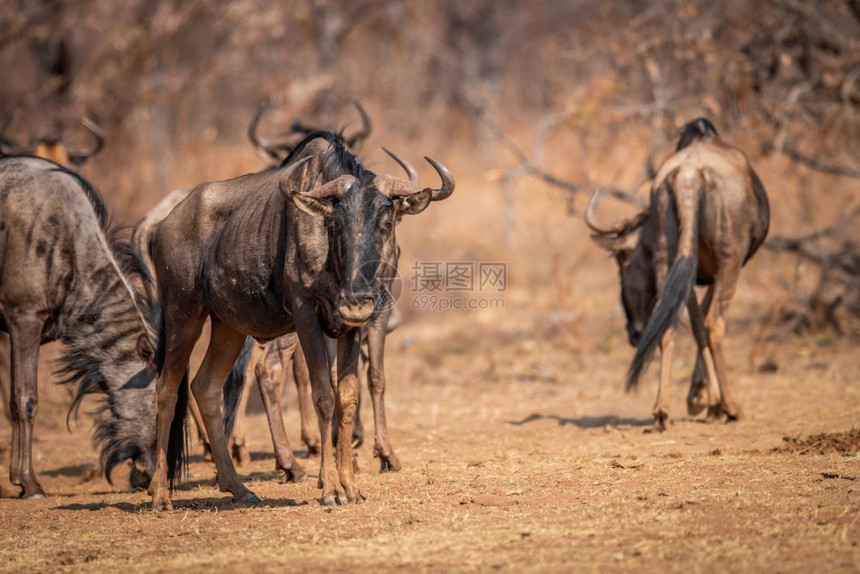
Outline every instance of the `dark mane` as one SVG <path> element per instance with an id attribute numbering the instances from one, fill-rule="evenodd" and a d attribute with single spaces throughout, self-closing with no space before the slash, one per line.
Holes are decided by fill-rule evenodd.
<path id="1" fill-rule="evenodd" d="M 298 143 L 280 165 L 282 167 L 288 165 L 293 159 L 299 155 L 310 142 L 316 139 L 325 139 L 330 145 L 330 150 L 327 157 L 333 159 L 343 168 L 345 172 L 350 174 L 363 181 L 364 179 L 376 177 L 374 173 L 364 167 L 348 149 L 341 135 L 330 131 L 314 131 L 305 137 L 302 141 Z"/>
<path id="2" fill-rule="evenodd" d="M 50 171 L 62 173 L 72 177 L 79 184 L 93 208 L 95 212 L 102 230 L 108 232 L 109 219 L 107 207 L 102 195 L 93 185 L 77 173 L 58 164 L 54 164 Z"/>
<path id="3" fill-rule="evenodd" d="M 679 134 L 679 139 L 676 151 L 680 151 L 694 142 L 705 138 L 705 137 L 718 135 L 717 131 L 714 126 L 707 118 L 701 117 L 689 122 L 682 127 Z"/>

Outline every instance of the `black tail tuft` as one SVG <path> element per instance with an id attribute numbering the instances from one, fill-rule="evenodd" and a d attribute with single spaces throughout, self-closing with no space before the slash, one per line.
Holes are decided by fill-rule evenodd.
<path id="1" fill-rule="evenodd" d="M 229 440 L 236 419 L 238 408 L 245 383 L 246 374 L 249 361 L 253 347 L 253 339 L 249 337 L 245 340 L 244 345 L 225 384 L 223 396 L 223 404 L 225 437 Z"/>
<path id="2" fill-rule="evenodd" d="M 660 292 L 657 304 L 639 341 L 633 361 L 628 371 L 625 390 L 629 391 L 638 385 L 639 379 L 660 343 L 664 333 L 674 322 L 677 318 L 680 310 L 688 298 L 694 283 L 697 269 L 698 257 L 694 249 L 692 256 L 679 256 L 672 265 Z"/>
<path id="3" fill-rule="evenodd" d="M 189 380 L 188 371 L 186 370 L 178 390 L 177 400 L 169 434 L 167 454 L 168 476 L 171 492 L 175 489 L 181 482 L 187 468 L 188 436 L 186 426 L 186 420 L 189 407 Z"/>

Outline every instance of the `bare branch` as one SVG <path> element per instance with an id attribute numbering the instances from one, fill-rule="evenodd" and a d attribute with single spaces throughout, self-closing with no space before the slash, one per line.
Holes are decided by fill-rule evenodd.
<path id="1" fill-rule="evenodd" d="M 539 166 L 536 160 L 530 159 L 523 149 L 518 146 L 504 131 L 493 118 L 485 106 L 478 104 L 473 104 L 473 111 L 478 118 L 485 123 L 500 143 L 515 157 L 519 165 L 515 168 L 502 175 L 499 179 L 507 179 L 527 173 L 534 176 L 548 184 L 573 194 L 598 190 L 617 199 L 641 208 L 647 207 L 648 202 L 625 190 L 612 186 L 602 185 L 591 182 L 573 182 L 562 179 L 546 171 Z M 558 124 L 561 117 L 557 114 L 544 119 L 541 123 L 539 132 L 541 141 L 549 126 Z M 536 145 L 536 155 L 540 155 L 543 150 L 543 144 L 540 140 Z"/>

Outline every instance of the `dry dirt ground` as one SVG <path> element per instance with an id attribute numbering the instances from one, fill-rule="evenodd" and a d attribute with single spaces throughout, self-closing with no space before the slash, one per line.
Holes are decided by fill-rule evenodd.
<path id="1" fill-rule="evenodd" d="M 258 507 L 238 507 L 211 485 L 213 470 L 195 447 L 189 484 L 175 494 L 176 511 L 152 513 L 146 493 L 124 491 L 96 476 L 86 417 L 67 433 L 63 424 L 69 397 L 45 379 L 34 454 L 42 483 L 50 495 L 40 500 L 17 500 L 4 470 L 0 503 L 0 569 L 7 571 L 199 571 L 247 569 L 251 571 L 393 569 L 440 571 L 860 571 L 860 435 L 848 431 L 860 425 L 860 370 L 856 338 L 792 337 L 764 348 L 757 362 L 769 361 L 769 370 L 748 365 L 758 326 L 744 316 L 762 317 L 764 309 L 742 301 L 730 315 L 730 364 L 745 420 L 732 424 L 711 424 L 689 419 L 684 411 L 685 382 L 693 361 L 687 334 L 677 349 L 672 401 L 674 422 L 665 433 L 649 432 L 655 368 L 638 394 L 624 395 L 621 382 L 630 357 L 614 287 L 574 316 L 509 311 L 413 315 L 390 339 L 388 404 L 392 438 L 404 467 L 401 473 L 379 474 L 368 443 L 359 450 L 360 486 L 368 501 L 357 506 L 330 509 L 318 505 L 316 480 L 284 485 L 275 472 L 265 419 L 258 410 L 249 415 L 249 439 L 254 461 L 241 471 L 264 503 Z M 291 401 L 287 416 L 293 446 L 300 449 L 297 416 Z M 8 464 L 8 425 L 0 425 L 2 462 Z M 318 458 L 305 459 L 310 475 L 317 471 Z M 369 400 L 361 408 L 370 433 Z"/>

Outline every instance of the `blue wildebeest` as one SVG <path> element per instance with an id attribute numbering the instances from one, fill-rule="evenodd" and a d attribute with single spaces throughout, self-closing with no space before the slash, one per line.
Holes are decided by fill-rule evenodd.
<path id="1" fill-rule="evenodd" d="M 91 147 L 71 150 L 67 147 L 62 139 L 62 134 L 60 129 L 55 130 L 45 137 L 40 138 L 28 146 L 22 145 L 0 132 L 0 157 L 19 156 L 35 156 L 50 160 L 66 167 L 73 165 L 79 167 L 100 151 L 104 144 L 105 139 L 102 131 L 91 119 L 85 118 L 81 123 L 90 133 L 94 140 Z M 10 383 L 10 371 L 9 356 L 10 350 L 8 336 L 4 333 L 0 333 L 0 399 L 3 403 L 6 416 L 11 422 L 11 413 L 9 409 Z"/>
<path id="2" fill-rule="evenodd" d="M 264 404 L 275 452 L 276 468 L 284 472 L 288 481 L 301 481 L 307 474 L 294 456 L 287 437 L 282 408 L 282 387 L 290 371 L 297 388 L 301 421 L 301 437 L 311 455 L 319 452 L 320 439 L 311 396 L 310 378 L 303 352 L 295 332 L 271 341 L 256 344 L 249 361 Z M 399 326 L 400 314 L 393 304 L 390 309 L 384 309 L 375 323 L 362 329 L 362 340 L 368 348 L 365 362 L 374 411 L 374 454 L 380 461 L 382 471 L 397 471 L 402 467 L 391 446 L 385 414 L 384 401 L 385 380 L 383 364 L 384 340 L 374 331 L 383 327 L 387 333 Z M 148 253 L 148 243 L 155 224 L 162 220 L 189 194 L 191 190 L 177 190 L 165 197 L 135 226 L 132 242 L 153 276 L 155 271 Z M 270 167 L 276 167 L 297 142 L 295 134 L 306 136 L 315 130 L 296 122 L 287 136 L 280 138 L 278 143 L 262 143 L 257 134 L 259 120 L 268 103 L 263 102 L 249 127 L 249 137 L 255 146 L 263 151 L 267 159 L 278 161 Z M 238 465 L 246 464 L 250 458 L 245 441 L 244 416 L 249 390 L 247 386 L 239 404 L 232 432 L 228 438 L 231 454 Z M 362 119 L 362 129 L 343 141 L 351 151 L 370 135 L 371 128 L 369 118 L 358 102 L 353 102 Z M 200 412 L 193 398 L 189 401 L 205 451 L 210 450 Z M 406 172 L 411 182 L 417 183 L 417 172 L 407 163 L 392 152 L 385 150 Z M 364 442 L 360 416 L 357 411 L 353 433 L 353 444 L 357 446 Z M 395 272 L 399 251 L 396 246 L 392 253 L 393 259 L 385 262 Z M 149 291 L 148 299 L 153 301 L 157 295 Z M 333 431 L 336 436 L 337 427 L 333 425 Z"/>
<path id="3" fill-rule="evenodd" d="M 676 151 L 660 167 L 652 185 L 649 209 L 607 228 L 594 222 L 594 195 L 586 213 L 586 222 L 594 232 L 593 239 L 615 256 L 621 275 L 621 292 L 630 343 L 637 347 L 627 378 L 627 390 L 636 387 L 643 371 L 658 346 L 661 350 L 661 376 L 653 412 L 657 429 L 664 429 L 669 412 L 661 391 L 670 383 L 674 324 L 682 307 L 686 304 L 699 352 L 696 371 L 707 375 L 707 396 L 703 399 L 701 386 L 693 384 L 687 399 L 689 412 L 696 415 L 707 404 L 710 416 L 738 419 L 741 413 L 732 396 L 724 354 L 725 316 L 736 287 L 741 268 L 754 255 L 765 239 L 769 224 L 769 207 L 764 187 L 743 152 L 725 143 L 708 120 L 700 118 L 685 125 L 681 130 Z M 700 306 L 693 289 L 694 284 L 707 285 L 708 289 Z"/>
<path id="4" fill-rule="evenodd" d="M 358 329 L 378 319 L 385 307 L 385 262 L 394 248 L 394 224 L 398 214 L 418 214 L 432 202 L 453 193 L 454 179 L 444 166 L 428 159 L 443 179 L 441 189 L 421 188 L 413 183 L 367 171 L 346 148 L 340 137 L 330 132 L 314 132 L 299 143 L 281 167 L 221 182 L 200 185 L 157 226 L 150 244 L 163 310 L 156 355 L 159 374 L 156 468 L 150 488 L 154 507 L 172 508 L 168 487 L 178 480 L 182 465 L 184 440 L 173 415 L 184 416 L 188 390 L 186 365 L 207 316 L 211 321 L 211 338 L 204 361 L 190 386 L 199 405 L 216 464 L 219 486 L 242 502 L 258 502 L 257 497 L 241 483 L 230 458 L 220 417 L 223 386 L 248 336 L 269 341 L 295 330 L 301 342 L 310 371 L 313 399 L 320 426 L 322 456 L 319 480 L 324 505 L 345 504 L 362 499 L 354 477 L 351 437 L 356 404 L 356 379 L 359 350 Z M 332 384 L 325 334 L 337 339 L 337 383 Z M 337 466 L 332 452 L 331 420 L 336 408 L 338 429 Z"/>
<path id="5" fill-rule="evenodd" d="M 44 494 L 33 469 L 31 453 L 34 421 L 38 405 L 37 376 L 39 345 L 57 339 L 66 344 L 58 370 L 66 384 L 77 384 L 73 412 L 85 394 L 96 393 L 105 396 L 102 417 L 94 433 L 94 441 L 101 446 L 101 462 L 109 480 L 112 467 L 130 458 L 136 462 L 131 481 L 144 485 L 154 465 L 155 371 L 153 348 L 147 324 L 136 303 L 128 278 L 134 264 L 129 247 L 109 231 L 107 211 L 99 193 L 83 178 L 51 161 L 33 157 L 0 157 L 0 330 L 9 334 L 12 379 L 10 407 L 13 425 L 10 479 L 20 487 L 25 498 Z"/>

